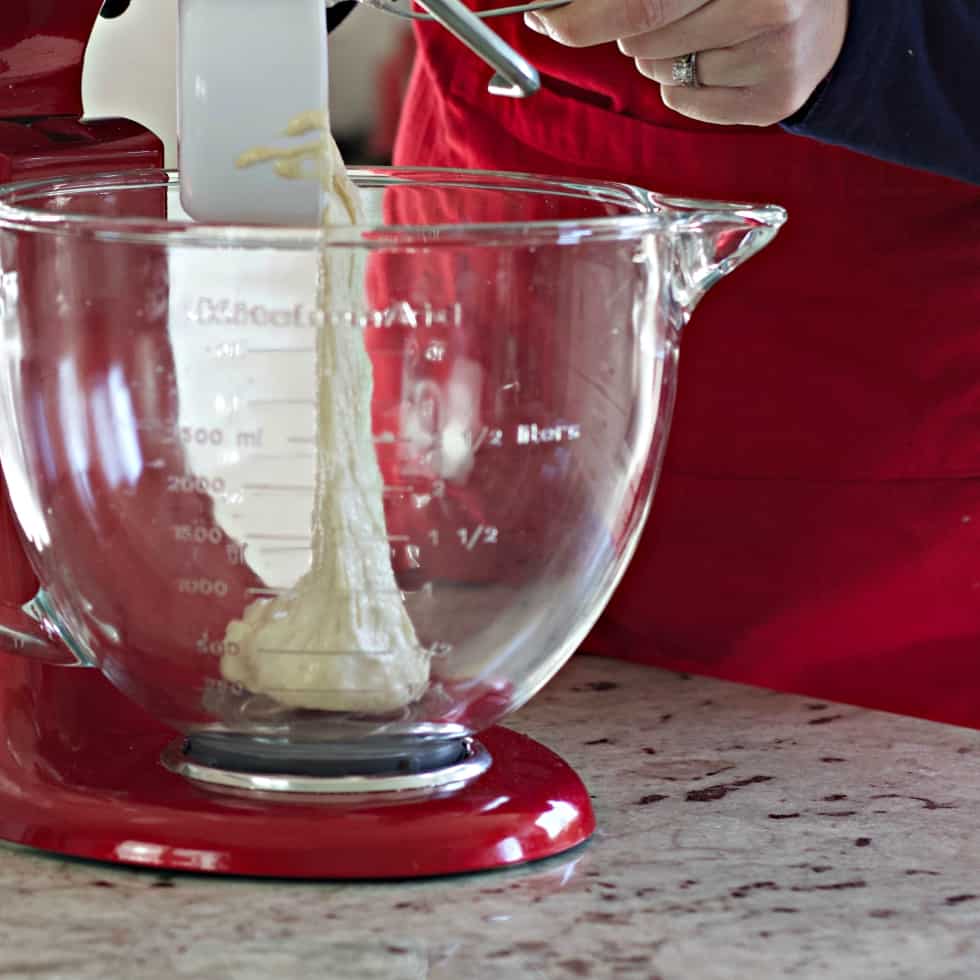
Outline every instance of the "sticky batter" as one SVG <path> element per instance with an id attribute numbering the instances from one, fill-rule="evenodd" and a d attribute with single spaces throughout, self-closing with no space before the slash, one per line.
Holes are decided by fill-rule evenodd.
<path id="1" fill-rule="evenodd" d="M 319 269 L 318 300 L 323 322 L 316 331 L 316 484 L 312 522 L 312 558 L 310 570 L 284 595 L 255 601 L 226 629 L 226 645 L 238 651 L 221 658 L 223 678 L 290 707 L 328 711 L 391 712 L 419 699 L 429 683 L 430 653 L 420 644 L 407 613 L 392 569 L 383 506 L 383 480 L 374 449 L 371 428 L 372 368 L 361 331 L 352 327 L 331 328 L 331 312 L 358 306 L 364 261 L 351 251 L 322 248 Z M 315 135 L 315 141 L 288 150 L 256 149 L 242 155 L 239 167 L 271 162 L 280 176 L 293 180 L 316 175 L 324 185 L 323 226 L 358 224 L 362 215 L 357 193 L 322 114 L 304 114 L 290 123 L 287 136 Z"/>

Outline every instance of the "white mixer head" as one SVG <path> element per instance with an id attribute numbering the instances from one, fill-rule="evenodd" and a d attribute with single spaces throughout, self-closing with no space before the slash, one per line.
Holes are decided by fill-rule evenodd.
<path id="1" fill-rule="evenodd" d="M 325 0 L 179 0 L 179 126 L 182 206 L 197 221 L 312 226 L 320 223 L 321 190 L 316 180 L 278 180 L 272 167 L 236 167 L 240 154 L 260 148 L 281 151 L 297 143 L 283 132 L 287 122 L 308 114 L 325 115 L 328 108 L 327 55 L 327 17 Z M 506 15 L 563 4 L 569 0 L 550 0 L 474 13 L 460 0 L 417 0 L 426 13 L 400 11 L 391 0 L 361 0 L 393 14 L 437 21 L 494 70 L 487 91 L 498 96 L 523 97 L 537 91 L 541 82 L 537 70 L 483 23 L 482 17 Z"/>
<path id="2" fill-rule="evenodd" d="M 267 166 L 240 168 L 235 163 L 242 153 L 258 147 L 284 148 L 304 142 L 304 137 L 287 137 L 283 131 L 290 120 L 306 112 L 328 112 L 328 98 L 326 13 L 323 0 L 179 0 L 179 33 L 178 102 L 182 207 L 193 219 L 204 222 L 312 226 L 319 225 L 321 188 L 317 180 L 282 180 Z"/>

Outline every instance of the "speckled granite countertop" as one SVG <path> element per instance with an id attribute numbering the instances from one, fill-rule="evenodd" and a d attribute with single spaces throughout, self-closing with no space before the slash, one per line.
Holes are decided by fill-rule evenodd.
<path id="1" fill-rule="evenodd" d="M 511 723 L 555 748 L 582 773 L 594 794 L 601 831 L 588 846 L 564 858 L 521 869 L 447 880 L 377 885 L 288 883 L 162 875 L 48 857 L 14 847 L 0 847 L 0 977 L 237 980 L 325 977 L 333 980 L 536 980 L 540 978 L 641 978 L 645 980 L 767 980 L 771 978 L 976 978 L 980 965 L 980 733 L 599 660 L 580 657 Z"/>

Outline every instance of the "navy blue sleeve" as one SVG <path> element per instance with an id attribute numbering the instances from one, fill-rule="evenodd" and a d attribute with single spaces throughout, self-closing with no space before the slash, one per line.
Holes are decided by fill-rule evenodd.
<path id="1" fill-rule="evenodd" d="M 928 170 L 980 184 L 980 0 L 851 0 L 850 20 L 842 54 L 829 77 L 802 111 L 783 124 L 792 132 L 839 145 L 894 162 Z"/>

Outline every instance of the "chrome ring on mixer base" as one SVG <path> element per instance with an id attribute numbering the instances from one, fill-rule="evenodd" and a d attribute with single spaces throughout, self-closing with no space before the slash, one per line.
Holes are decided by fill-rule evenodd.
<path id="1" fill-rule="evenodd" d="M 188 739 L 179 739 L 167 746 L 161 757 L 162 764 L 172 772 L 194 781 L 230 789 L 264 793 L 285 793 L 355 795 L 369 793 L 436 790 L 465 785 L 484 773 L 491 766 L 491 756 L 477 740 L 467 738 L 461 740 L 462 756 L 452 764 L 416 772 L 380 772 L 367 774 L 319 775 L 304 773 L 275 772 L 222 768 L 197 761 L 187 751 Z"/>

